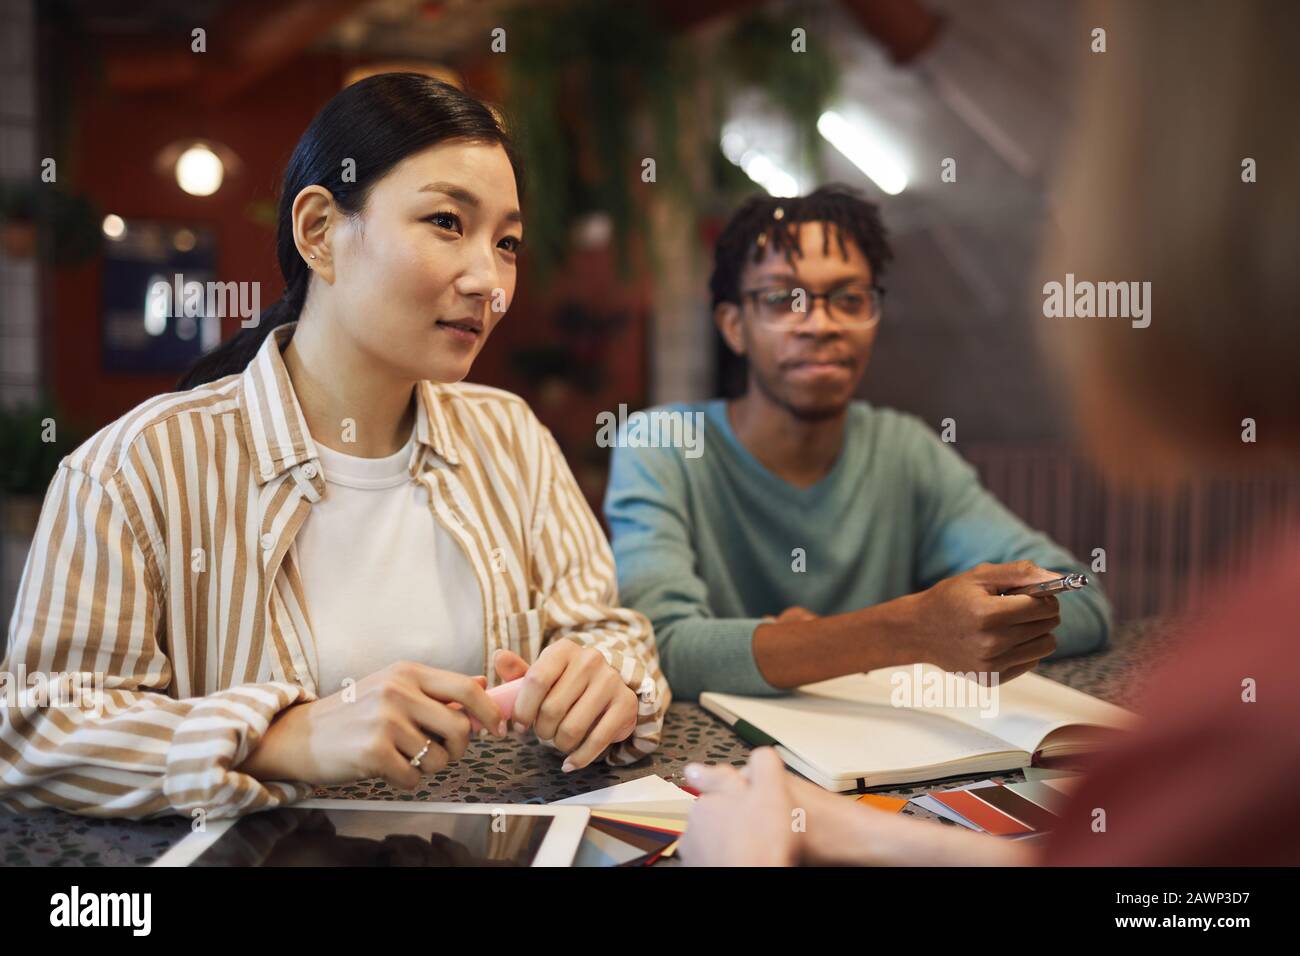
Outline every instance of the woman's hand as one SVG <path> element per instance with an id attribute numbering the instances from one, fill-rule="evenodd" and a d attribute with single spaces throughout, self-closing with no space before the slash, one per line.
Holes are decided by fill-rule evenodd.
<path id="1" fill-rule="evenodd" d="M 1037 859 L 1033 846 L 857 804 L 852 795 L 835 794 L 784 770 L 779 757 L 770 747 L 755 750 L 743 772 L 732 767 L 689 764 L 686 768 L 687 781 L 702 793 L 691 812 L 681 851 L 684 862 L 694 865 L 828 865 L 977 866 L 1032 865 Z"/>
<path id="2" fill-rule="evenodd" d="M 378 776 L 399 789 L 413 789 L 425 774 L 434 772 L 464 755 L 470 735 L 469 713 L 504 737 L 506 730 L 504 715 L 484 691 L 485 677 L 470 677 L 411 662 L 399 661 L 326 698 L 288 708 L 278 716 L 240 770 L 262 780 L 287 779 L 329 785 Z M 409 763 L 425 746 L 430 741 L 418 768 Z"/>
<path id="3" fill-rule="evenodd" d="M 685 770 L 687 781 L 702 794 L 693 809 L 682 852 L 684 861 L 694 865 L 826 865 L 880 862 L 856 855 L 868 853 L 875 826 L 889 826 L 893 816 L 858 804 L 849 796 L 832 793 L 786 770 L 778 754 L 768 747 L 755 750 L 743 771 L 729 766 L 688 765 Z"/>
<path id="4" fill-rule="evenodd" d="M 585 767 L 597 758 L 612 744 L 626 739 L 635 729 L 638 712 L 638 698 L 599 652 L 563 638 L 547 646 L 531 666 L 518 655 L 502 649 L 495 657 L 495 667 L 502 681 L 526 677 L 515 701 L 513 712 L 514 730 L 522 732 L 531 726 L 540 740 L 551 743 L 567 756 L 562 769 L 566 772 Z"/>
<path id="5" fill-rule="evenodd" d="M 790 779 L 780 758 L 771 747 L 756 749 L 744 771 L 722 766 L 687 765 L 687 779 L 702 793 L 690 811 L 688 827 L 682 839 L 680 854 L 686 864 L 694 866 L 791 866 L 801 862 L 801 849 L 796 838 L 803 822 L 787 785 Z"/>

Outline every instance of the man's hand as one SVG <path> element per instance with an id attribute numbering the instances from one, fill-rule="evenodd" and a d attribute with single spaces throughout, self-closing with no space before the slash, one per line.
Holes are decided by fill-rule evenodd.
<path id="1" fill-rule="evenodd" d="M 908 641 L 915 660 L 931 663 L 951 672 L 999 673 L 1002 683 L 1031 669 L 1057 647 L 1053 632 L 1060 622 L 1060 604 L 1055 596 L 999 595 L 1002 591 L 1059 577 L 1059 573 L 1040 568 L 1027 560 L 1008 564 L 982 564 L 962 574 L 940 581 L 929 589 L 911 597 L 914 622 Z"/>
<path id="2" fill-rule="evenodd" d="M 805 608 L 798 606 L 793 606 L 784 610 L 778 615 L 764 615 L 762 620 L 774 623 L 805 622 L 818 619 L 819 615 Z"/>

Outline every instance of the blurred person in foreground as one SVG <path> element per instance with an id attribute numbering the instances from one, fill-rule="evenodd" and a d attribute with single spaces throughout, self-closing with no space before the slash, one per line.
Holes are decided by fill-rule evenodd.
<path id="1" fill-rule="evenodd" d="M 1112 50 L 1085 61 L 1080 115 L 1065 168 L 1062 229 L 1046 260 L 1045 281 L 1069 273 L 1098 281 L 1150 280 L 1154 305 L 1147 329 L 1118 318 L 1044 319 L 1051 359 L 1058 360 L 1093 458 L 1111 482 L 1167 489 L 1189 477 L 1257 474 L 1300 462 L 1300 408 L 1294 382 L 1300 362 L 1300 181 L 1300 133 L 1292 107 L 1300 85 L 1300 63 L 1286 39 L 1300 37 L 1300 7 L 1268 3 L 1155 2 L 1106 8 Z M 1289 527 L 1246 575 L 1223 582 L 1217 607 L 1200 614 L 1137 702 L 1145 721 L 1133 735 L 1096 760 L 1052 834 L 1029 845 L 866 808 L 785 773 L 773 750 L 758 750 L 744 770 L 690 765 L 686 776 L 703 794 L 694 808 L 681 855 L 691 864 L 1042 865 L 1275 865 L 1300 863 L 1300 530 Z M 1187 802 L 1179 794 L 1218 786 L 1236 780 L 1241 790 L 1237 800 Z M 806 833 L 791 833 L 791 809 L 807 812 Z M 1257 442 L 1243 442 L 1244 418 L 1255 419 Z M 1257 162 L 1258 183 L 1242 176 L 1246 157 Z M 1106 830 L 1093 830 L 1093 809 L 1106 810 Z"/>

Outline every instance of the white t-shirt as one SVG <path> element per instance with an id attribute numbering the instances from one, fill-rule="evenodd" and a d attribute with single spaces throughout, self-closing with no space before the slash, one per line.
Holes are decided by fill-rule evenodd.
<path id="1" fill-rule="evenodd" d="M 473 569 L 459 544 L 434 516 L 425 487 L 411 478 L 408 468 L 415 443 L 414 433 L 405 447 L 391 456 L 378 459 L 356 458 L 316 444 L 327 491 L 312 507 L 294 542 L 316 645 L 318 694 L 323 697 L 341 690 L 344 678 L 360 679 L 396 661 L 407 660 L 470 675 L 484 672 L 484 635 L 481 592 Z"/>

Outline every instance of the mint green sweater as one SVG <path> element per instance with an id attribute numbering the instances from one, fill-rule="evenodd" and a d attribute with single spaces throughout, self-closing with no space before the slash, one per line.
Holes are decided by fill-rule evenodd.
<path id="1" fill-rule="evenodd" d="M 1031 530 L 982 487 L 973 468 L 917 417 L 855 401 L 849 410 L 843 450 L 828 474 L 811 488 L 800 489 L 771 474 L 740 442 L 730 427 L 724 401 L 663 406 L 661 410 L 704 414 L 702 452 L 691 458 L 679 447 L 615 447 L 604 505 L 612 536 L 621 602 L 645 614 L 654 625 L 663 668 L 676 697 L 693 699 L 706 690 L 755 695 L 782 693 L 764 679 L 752 656 L 752 635 L 761 618 L 798 604 L 824 616 L 852 611 L 913 593 L 980 563 L 1028 559 L 1051 570 L 1086 570 L 1076 558 L 1042 534 Z M 1096 650 L 1107 644 L 1111 610 L 1093 575 L 1089 589 L 1063 597 L 1056 658 Z"/>

